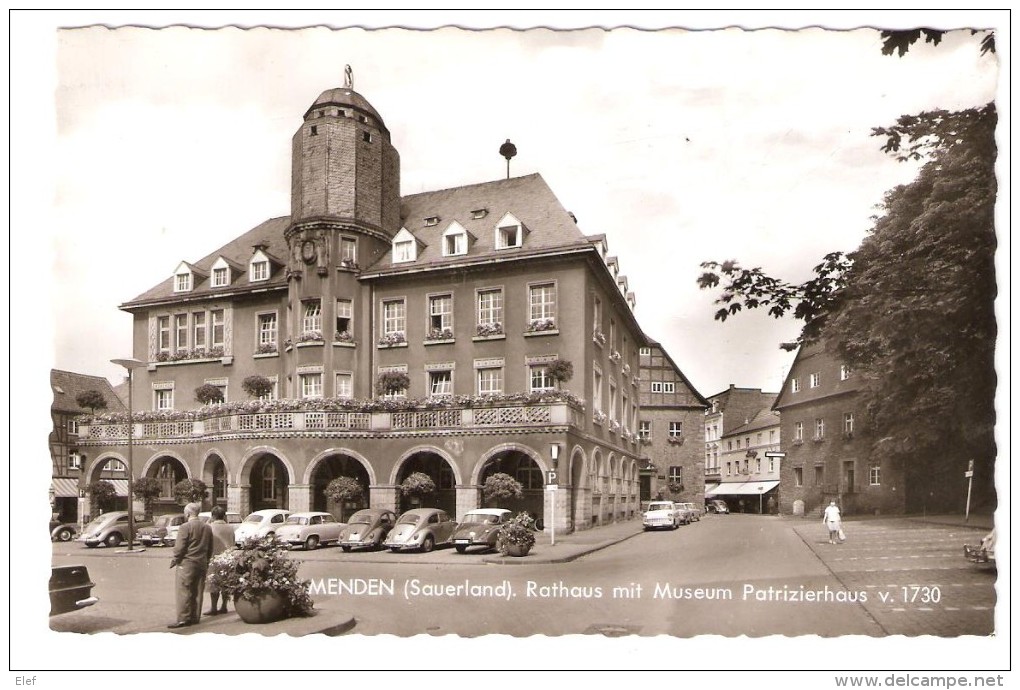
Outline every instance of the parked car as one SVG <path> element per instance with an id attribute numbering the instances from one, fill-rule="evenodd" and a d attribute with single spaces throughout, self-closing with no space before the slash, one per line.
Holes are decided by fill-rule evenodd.
<path id="1" fill-rule="evenodd" d="M 730 512 L 726 503 L 720 499 L 711 499 L 706 502 L 706 513 L 727 514 Z"/>
<path id="2" fill-rule="evenodd" d="M 458 553 L 465 553 L 468 548 L 480 546 L 485 550 L 496 548 L 499 528 L 511 518 L 511 511 L 507 509 L 495 508 L 482 508 L 470 511 L 463 517 L 453 535 L 453 543 Z"/>
<path id="3" fill-rule="evenodd" d="M 681 523 L 680 509 L 671 501 L 651 501 L 645 510 L 642 515 L 643 526 L 644 530 L 658 529 L 662 528 L 673 529 L 678 528 Z"/>
<path id="4" fill-rule="evenodd" d="M 688 502 L 684 502 L 679 504 L 684 511 L 688 518 L 688 522 L 695 521 L 700 521 L 701 515 L 701 510 L 697 507 L 695 503 Z"/>
<path id="5" fill-rule="evenodd" d="M 312 550 L 321 545 L 338 544 L 341 531 L 346 525 L 336 520 L 334 516 L 327 512 L 302 512 L 289 514 L 284 523 L 276 529 L 276 538 L 292 547 L 302 546 L 307 550 Z"/>
<path id="6" fill-rule="evenodd" d="M 233 511 L 227 511 L 225 515 L 225 522 L 233 527 L 235 531 L 242 524 L 243 520 L 240 513 Z M 198 514 L 199 519 L 205 522 L 211 522 L 211 511 L 205 511 Z"/>
<path id="7" fill-rule="evenodd" d="M 52 566 L 49 584 L 49 593 L 51 606 L 49 615 L 52 616 L 77 610 L 93 605 L 99 601 L 90 593 L 95 585 L 91 580 L 86 565 L 72 565 L 70 566 Z"/>
<path id="8" fill-rule="evenodd" d="M 397 521 L 397 516 L 392 510 L 377 508 L 370 508 L 358 511 L 352 515 L 341 533 L 339 543 L 344 553 L 355 549 L 379 548 Z"/>
<path id="9" fill-rule="evenodd" d="M 250 537 L 262 537 L 274 534 L 279 527 L 283 525 L 290 511 L 282 509 L 264 509 L 249 514 L 235 531 L 235 543 L 240 544 Z"/>
<path id="10" fill-rule="evenodd" d="M 161 515 L 157 517 L 154 524 L 137 530 L 137 539 L 143 546 L 172 546 L 176 536 L 176 532 L 180 525 L 187 519 L 183 513 Z M 173 537 L 170 536 L 170 529 L 173 529 Z"/>
<path id="11" fill-rule="evenodd" d="M 445 511 L 434 508 L 421 508 L 407 511 L 400 516 L 384 542 L 384 546 L 395 552 L 406 550 L 419 550 L 427 553 L 437 546 L 449 544 L 458 525 Z"/>
<path id="12" fill-rule="evenodd" d="M 102 544 L 111 547 L 116 547 L 129 538 L 129 523 L 127 511 L 112 511 L 101 515 L 84 527 L 80 538 L 88 548 L 94 548 Z M 135 524 L 136 535 L 141 528 L 150 524 L 136 519 Z"/>
<path id="13" fill-rule="evenodd" d="M 73 523 L 64 523 L 55 520 L 51 520 L 50 525 L 51 541 L 59 541 L 64 542 L 71 541 L 78 533 L 78 526 Z"/>

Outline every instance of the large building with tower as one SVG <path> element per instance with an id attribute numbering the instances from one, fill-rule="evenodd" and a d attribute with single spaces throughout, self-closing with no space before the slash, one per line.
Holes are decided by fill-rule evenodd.
<path id="1" fill-rule="evenodd" d="M 403 510 L 412 504 L 400 487 L 413 472 L 429 475 L 438 491 L 423 500 L 456 516 L 485 503 L 481 488 L 488 475 L 504 471 L 523 483 L 525 496 L 509 507 L 534 513 L 560 529 L 581 529 L 633 516 L 639 509 L 639 483 L 643 452 L 638 436 L 641 398 L 639 349 L 647 344 L 634 314 L 635 300 L 604 235 L 586 235 L 538 174 L 406 196 L 400 195 L 400 158 L 380 113 L 350 86 L 325 90 L 307 109 L 292 141 L 291 215 L 267 220 L 199 259 L 171 263 L 165 280 L 120 306 L 133 317 L 133 420 L 122 414 L 101 415 L 81 426 L 78 438 L 83 486 L 112 463 L 131 463 L 135 475 L 161 478 L 168 490 L 155 503 L 156 512 L 174 508 L 170 488 L 183 478 L 201 479 L 211 488 L 209 501 L 241 513 L 269 507 L 340 512 L 367 505 Z M 353 477 L 363 488 L 363 497 L 339 507 L 323 494 L 327 483 L 339 476 Z"/>

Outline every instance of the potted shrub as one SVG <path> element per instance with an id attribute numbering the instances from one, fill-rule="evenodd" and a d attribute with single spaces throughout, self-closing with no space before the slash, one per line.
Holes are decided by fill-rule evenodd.
<path id="1" fill-rule="evenodd" d="M 535 535 L 533 529 L 533 520 L 527 512 L 521 512 L 500 527 L 497 545 L 501 553 L 505 556 L 511 556 L 520 557 L 528 555 L 535 542 Z"/>
<path id="2" fill-rule="evenodd" d="M 313 604 L 308 591 L 309 582 L 298 578 L 298 562 L 288 559 L 286 548 L 272 536 L 247 538 L 238 548 L 225 551 L 211 559 L 207 577 L 210 584 L 219 588 L 220 592 L 233 600 L 235 609 L 245 623 L 266 623 L 288 617 L 311 615 Z"/>
<path id="3" fill-rule="evenodd" d="M 112 482 L 105 480 L 98 480 L 89 484 L 86 488 L 86 492 L 90 497 L 95 507 L 100 513 L 112 507 L 116 494 L 116 490 Z"/>
<path id="4" fill-rule="evenodd" d="M 177 503 L 181 505 L 185 505 L 192 502 L 203 503 L 204 499 L 208 497 L 209 493 L 207 486 L 203 481 L 194 479 L 184 479 L 174 485 L 173 492 L 174 498 Z"/>
<path id="5" fill-rule="evenodd" d="M 339 504 L 341 513 L 340 520 L 342 523 L 344 519 L 344 504 L 349 501 L 354 501 L 362 497 L 364 489 L 361 484 L 351 477 L 344 476 L 340 476 L 331 480 L 323 492 L 326 497 L 333 500 Z"/>
<path id="6" fill-rule="evenodd" d="M 400 488 L 403 495 L 409 498 L 415 503 L 420 504 L 424 497 L 434 494 L 437 489 L 434 481 L 428 475 L 421 472 L 415 472 L 410 475 L 401 483 Z"/>
<path id="7" fill-rule="evenodd" d="M 93 389 L 89 389 L 79 393 L 76 397 L 76 402 L 79 407 L 89 408 L 94 416 L 97 410 L 103 410 L 107 408 L 108 404 L 104 396 L 100 391 Z"/>
<path id="8" fill-rule="evenodd" d="M 549 377 L 559 383 L 563 383 L 568 381 L 572 378 L 574 371 L 572 363 L 569 361 L 561 359 L 557 359 L 549 363 L 547 370 Z"/>
<path id="9" fill-rule="evenodd" d="M 152 520 L 152 500 L 161 496 L 162 484 L 158 479 L 152 477 L 141 477 L 133 481 L 133 492 L 135 497 L 143 501 L 145 520 Z"/>
<path id="10" fill-rule="evenodd" d="M 207 383 L 195 389 L 195 400 L 204 405 L 218 403 L 222 403 L 224 400 L 223 390 L 217 386 Z"/>
<path id="11" fill-rule="evenodd" d="M 406 391 L 410 385 L 410 379 L 407 373 L 403 372 L 391 372 L 380 373 L 377 380 L 377 389 L 380 394 L 391 395 Z"/>
<path id="12" fill-rule="evenodd" d="M 256 374 L 246 377 L 242 382 L 242 387 L 244 391 L 254 398 L 261 398 L 267 396 L 272 392 L 273 386 L 272 381 L 266 376 Z"/>

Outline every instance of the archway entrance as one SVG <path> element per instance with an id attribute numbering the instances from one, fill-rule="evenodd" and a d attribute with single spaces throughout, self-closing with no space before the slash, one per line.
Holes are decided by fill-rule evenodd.
<path id="1" fill-rule="evenodd" d="M 338 521 L 344 521 L 358 510 L 368 507 L 370 494 L 369 489 L 370 482 L 368 472 L 358 460 L 346 455 L 333 455 L 320 460 L 314 470 L 312 477 L 312 510 L 330 512 Z M 359 498 L 341 503 L 325 496 L 324 491 L 332 480 L 341 476 L 352 478 L 362 487 L 363 493 Z"/>
<path id="2" fill-rule="evenodd" d="M 97 517 L 103 513 L 129 509 L 129 503 L 127 487 L 127 467 L 120 459 L 112 457 L 98 461 L 90 472 L 86 488 L 88 492 L 88 507 L 84 518 L 86 522 Z M 98 492 L 94 494 L 88 489 L 92 484 L 99 481 L 107 482 L 114 490 L 108 495 L 104 495 Z"/>
<path id="3" fill-rule="evenodd" d="M 218 455 L 213 454 L 207 458 L 203 474 L 203 480 L 209 488 L 210 495 L 208 499 L 212 506 L 219 505 L 225 509 L 227 505 L 227 490 L 228 482 L 226 466 L 222 458 Z"/>
<path id="4" fill-rule="evenodd" d="M 288 491 L 289 479 L 286 467 L 277 457 L 271 454 L 263 454 L 254 459 L 249 476 L 251 511 L 270 509 L 288 509 Z"/>
<path id="5" fill-rule="evenodd" d="M 156 480 L 159 484 L 159 495 L 149 499 L 148 510 L 154 516 L 181 512 L 182 508 L 175 499 L 173 490 L 175 485 L 188 477 L 187 470 L 181 461 L 172 457 L 162 457 L 153 462 L 146 472 L 145 476 Z"/>
<path id="6" fill-rule="evenodd" d="M 488 477 L 497 473 L 505 473 L 522 484 L 523 498 L 504 500 L 497 506 L 495 501 L 486 501 L 483 494 L 482 507 L 499 507 L 510 509 L 515 514 L 519 512 L 527 512 L 537 519 L 544 518 L 544 505 L 543 500 L 544 480 L 542 470 L 532 458 L 523 452 L 515 450 L 506 450 L 498 453 L 486 461 L 479 476 L 479 480 L 482 487 Z"/>
<path id="7" fill-rule="evenodd" d="M 398 505 L 400 513 L 418 507 L 434 507 L 442 509 L 452 516 L 456 514 L 455 476 L 452 468 L 444 458 L 436 453 L 425 451 L 421 451 L 410 456 L 403 463 L 397 475 L 397 485 L 401 485 L 412 473 L 420 472 L 431 478 L 438 491 L 421 497 L 405 496 L 403 492 L 398 490 Z"/>

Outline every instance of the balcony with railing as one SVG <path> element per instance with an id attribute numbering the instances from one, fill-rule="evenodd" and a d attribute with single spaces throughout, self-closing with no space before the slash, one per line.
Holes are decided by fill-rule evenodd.
<path id="1" fill-rule="evenodd" d="M 232 434 L 276 436 L 312 432 L 332 432 L 385 433 L 430 430 L 483 430 L 503 428 L 515 429 L 548 426 L 571 426 L 581 428 L 586 422 L 582 403 L 573 397 L 550 395 L 521 400 L 516 398 L 480 402 L 476 400 L 425 401 L 420 403 L 383 401 L 350 406 L 357 409 L 301 409 L 302 405 L 321 408 L 331 406 L 327 401 L 279 401 L 263 404 L 216 405 L 194 411 L 177 413 L 181 419 L 146 419 L 146 413 L 136 414 L 131 435 L 138 440 L 174 439 L 192 441 Z M 127 441 L 128 423 L 125 415 L 107 415 L 82 423 L 80 445 L 99 445 Z"/>

